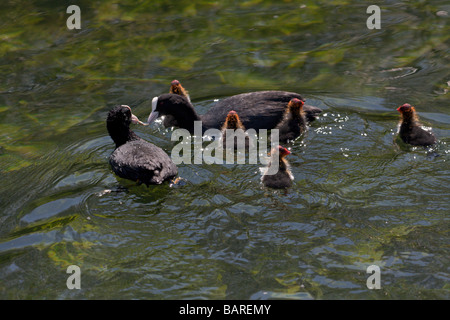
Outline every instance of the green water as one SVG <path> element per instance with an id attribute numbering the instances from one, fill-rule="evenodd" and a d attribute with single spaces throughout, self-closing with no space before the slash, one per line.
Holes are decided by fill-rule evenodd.
<path id="1" fill-rule="evenodd" d="M 449 213 L 450 177 L 449 162 L 450 102 L 450 4 L 446 1 L 387 1 L 375 3 L 381 7 L 381 29 L 368 30 L 366 9 L 373 1 L 229 1 L 78 1 L 81 11 L 81 30 L 68 30 L 66 9 L 73 1 L 1 1 L 0 5 L 0 299 L 449 299 Z M 300 92 L 309 103 L 325 110 L 306 135 L 288 145 L 295 185 L 286 192 L 264 189 L 260 182 L 260 165 L 178 165 L 184 185 L 138 186 L 113 175 L 107 163 L 114 146 L 104 126 L 107 113 L 115 104 L 128 104 L 143 121 L 151 110 L 152 97 L 168 92 L 171 80 L 178 79 L 188 89 L 198 113 L 204 113 L 219 99 L 243 92 L 273 89 Z M 416 106 L 424 125 L 431 127 L 440 141 L 433 150 L 415 149 L 396 143 L 397 107 L 406 102 Z M 170 130 L 157 123 L 149 127 L 133 127 L 140 136 L 170 152 L 173 147 Z M 68 265 L 78 265 L 81 270 L 81 290 L 69 290 L 66 285 Z M 381 271 L 381 289 L 368 290 L 366 268 L 377 264 Z"/>

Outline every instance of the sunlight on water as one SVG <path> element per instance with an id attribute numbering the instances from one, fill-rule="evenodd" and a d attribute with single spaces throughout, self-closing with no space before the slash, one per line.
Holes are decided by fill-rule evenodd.
<path id="1" fill-rule="evenodd" d="M 0 27 L 0 178 L 0 299 L 429 299 L 448 299 L 449 128 L 450 120 L 448 101 L 448 16 L 447 1 L 412 2 L 406 1 L 383 5 L 381 30 L 367 30 L 365 6 L 356 1 L 324 2 L 229 1 L 123 2 L 98 1 L 91 5 L 83 5 L 81 30 L 67 30 L 64 6 L 51 2 L 13 0 L 0 5 L 3 23 Z M 287 156 L 294 179 L 293 186 L 285 191 L 266 188 L 261 183 L 262 164 L 178 164 L 178 180 L 149 188 L 114 176 L 107 161 L 115 146 L 106 129 L 106 113 L 116 104 L 127 104 L 140 119 L 146 119 L 152 110 L 152 98 L 169 92 L 171 80 L 179 79 L 187 89 L 198 114 L 205 114 L 215 103 L 238 93 L 263 90 L 283 90 L 301 93 L 308 104 L 324 110 L 301 137 L 284 145 L 291 153 Z M 433 131 L 439 142 L 431 148 L 411 147 L 398 140 L 399 106 L 406 102 L 415 106 L 425 129 Z M 176 142 L 171 140 L 174 128 L 164 128 L 162 118 L 147 126 L 132 126 L 138 135 L 171 154 Z M 79 265 L 83 273 L 82 290 L 65 290 L 68 265 Z M 368 290 L 366 268 L 372 264 L 381 267 L 381 290 Z"/>

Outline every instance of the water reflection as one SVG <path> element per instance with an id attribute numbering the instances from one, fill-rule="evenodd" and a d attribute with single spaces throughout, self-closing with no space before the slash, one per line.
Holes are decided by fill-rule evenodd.
<path id="1" fill-rule="evenodd" d="M 81 5 L 83 24 L 79 33 L 66 30 L 64 8 L 51 2 L 17 1 L 1 3 L 0 92 L 0 208 L 0 298 L 169 299 L 305 299 L 340 298 L 373 299 L 447 298 L 448 215 L 448 141 L 450 120 L 448 112 L 448 26 L 446 1 L 384 3 L 382 29 L 370 31 L 365 27 L 366 5 L 352 1 L 331 2 L 213 1 L 168 3 L 164 1 L 113 4 L 107 1 Z M 114 146 L 105 129 L 106 112 L 115 104 L 129 104 L 140 118 L 150 114 L 151 98 L 167 91 L 173 78 L 185 84 L 199 113 L 203 114 L 219 99 L 246 91 L 275 89 L 304 93 L 308 103 L 325 111 L 303 138 L 288 145 L 295 184 L 287 193 L 262 188 L 258 166 L 181 165 L 178 174 L 186 183 L 178 188 L 137 186 L 113 176 L 106 161 Z M 439 139 L 434 156 L 423 149 L 400 147 L 395 141 L 398 115 L 395 109 L 405 102 L 420 106 L 422 122 L 433 129 Z M 155 126 L 135 129 L 140 136 L 169 152 L 173 146 L 170 130 Z M 66 266 L 77 263 L 83 270 L 83 292 L 60 291 L 66 280 Z M 382 291 L 369 291 L 366 287 L 366 266 L 378 263 L 383 273 Z"/>

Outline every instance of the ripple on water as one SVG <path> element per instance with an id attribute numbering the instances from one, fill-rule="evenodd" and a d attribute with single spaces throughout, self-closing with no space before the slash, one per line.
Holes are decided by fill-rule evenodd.
<path id="1" fill-rule="evenodd" d="M 264 188 L 260 181 L 259 165 L 179 165 L 179 175 L 187 182 L 180 187 L 172 188 L 166 185 L 149 188 L 115 177 L 106 163 L 112 147 L 107 134 L 67 147 L 63 157 L 48 156 L 38 168 L 54 163 L 57 169 L 33 174 L 48 183 L 43 188 L 28 191 L 30 198 L 20 208 L 18 219 L 19 227 L 9 231 L 0 243 L 0 253 L 8 255 L 9 267 L 14 270 L 12 252 L 24 254 L 31 248 L 42 250 L 56 268 L 72 263 L 81 263 L 92 276 L 119 288 L 125 297 L 176 298 L 182 297 L 223 298 L 278 298 L 301 299 L 336 296 L 342 293 L 357 297 L 365 296 L 365 267 L 376 262 L 394 270 L 386 274 L 386 282 L 413 277 L 421 283 L 425 281 L 418 269 L 429 268 L 443 253 L 431 247 L 440 242 L 432 237 L 429 230 L 435 230 L 445 216 L 447 204 L 444 197 L 448 171 L 444 166 L 445 156 L 429 159 L 425 151 L 396 149 L 394 138 L 398 117 L 382 116 L 387 110 L 383 107 L 372 110 L 370 106 L 383 102 L 369 99 L 369 107 L 352 111 L 353 107 L 365 100 L 329 99 L 326 111 L 303 137 L 289 144 L 289 160 L 295 180 L 294 186 L 286 192 Z M 420 239 L 421 232 L 427 232 L 425 249 L 420 249 L 420 243 L 411 249 L 404 242 Z M 436 288 L 446 276 L 438 267 L 433 283 Z M 94 298 L 103 290 L 91 292 Z M 171 144 L 166 141 L 166 148 L 170 151 Z M 398 252 L 399 241 L 404 248 Z M 123 287 L 124 281 L 132 284 Z M 437 230 L 442 240 L 442 230 Z"/>

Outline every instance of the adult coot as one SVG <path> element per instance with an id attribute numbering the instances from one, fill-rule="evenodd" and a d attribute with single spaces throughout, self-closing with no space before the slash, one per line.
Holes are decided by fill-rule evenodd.
<path id="1" fill-rule="evenodd" d="M 152 103 L 152 110 L 148 118 L 148 123 L 152 122 L 159 117 L 170 115 L 174 117 L 180 127 L 189 130 L 192 134 L 194 131 L 194 121 L 202 121 L 203 131 L 212 128 L 220 129 L 224 122 L 229 111 L 233 110 L 238 113 L 245 128 L 258 130 L 261 129 L 273 129 L 281 120 L 289 101 L 295 98 L 304 101 L 300 94 L 281 91 L 261 91 L 241 94 L 229 97 L 216 103 L 207 113 L 201 116 L 197 114 L 193 106 L 186 97 L 176 94 L 164 94 L 158 97 L 153 98 Z M 313 121 L 317 115 L 322 111 L 318 108 L 304 104 L 303 110 L 308 121 Z"/>
<path id="2" fill-rule="evenodd" d="M 274 128 L 279 130 L 279 141 L 284 143 L 285 142 L 294 140 L 307 130 L 307 121 L 303 109 L 304 101 L 295 98 L 290 101 L 286 110 L 283 118 L 279 124 Z"/>
<path id="3" fill-rule="evenodd" d="M 422 128 L 418 118 L 417 113 L 414 107 L 407 103 L 397 108 L 401 115 L 401 119 L 399 127 L 399 135 L 402 140 L 406 143 L 415 146 L 424 146 L 424 147 L 432 145 L 436 143 L 436 139 L 432 132 L 430 132 Z"/>
<path id="4" fill-rule="evenodd" d="M 262 183 L 267 187 L 281 189 L 287 188 L 292 186 L 292 182 L 294 178 L 290 170 L 290 166 L 288 162 L 285 158 L 291 152 L 282 146 L 278 146 L 278 150 L 272 150 L 271 155 L 271 159 L 265 173 L 262 177 Z M 273 165 L 278 165 L 278 171 L 274 174 L 269 175 L 267 173 Z M 278 157 L 278 161 L 274 161 L 276 156 Z"/>
<path id="5" fill-rule="evenodd" d="M 130 128 L 130 123 L 141 123 L 137 117 L 133 115 L 129 106 L 123 105 L 114 107 L 108 114 L 107 119 L 107 129 L 116 146 L 109 159 L 110 164 L 114 173 L 120 177 L 148 185 L 153 184 L 160 184 L 164 181 L 172 178 L 177 175 L 177 168 L 168 155 L 160 148 L 144 140 L 134 133 Z"/>

